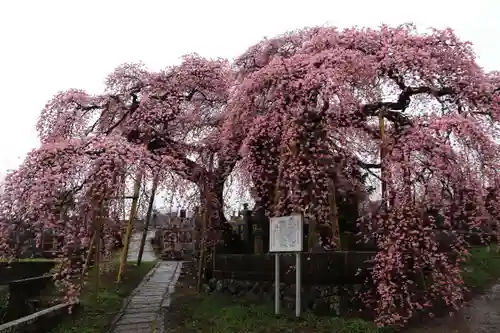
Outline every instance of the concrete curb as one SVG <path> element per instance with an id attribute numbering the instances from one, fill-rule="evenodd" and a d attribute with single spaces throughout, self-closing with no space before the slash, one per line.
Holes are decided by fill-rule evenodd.
<path id="1" fill-rule="evenodd" d="M 169 297 L 173 292 L 175 290 L 175 286 L 178 279 L 179 278 L 183 263 L 181 260 L 179 263 L 178 261 L 173 275 L 172 276 L 171 280 L 169 281 L 167 289 L 163 295 L 163 300 L 161 305 L 160 308 L 167 307 L 170 305 L 171 297 Z"/>
<path id="2" fill-rule="evenodd" d="M 159 325 L 156 329 L 156 326 L 154 333 L 162 333 L 165 331 L 164 314 L 164 310 L 170 306 L 171 302 L 171 296 L 175 289 L 175 286 L 180 275 L 182 270 L 183 261 L 176 261 L 176 267 L 173 275 L 168 284 L 168 286 L 163 295 L 163 300 L 159 307 L 155 322 Z"/>

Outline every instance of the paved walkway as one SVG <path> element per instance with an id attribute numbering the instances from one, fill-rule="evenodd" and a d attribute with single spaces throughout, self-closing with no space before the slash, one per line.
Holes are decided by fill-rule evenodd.
<path id="1" fill-rule="evenodd" d="M 138 257 L 139 248 L 142 235 L 142 231 L 136 232 L 132 234 L 130 241 L 128 256 L 127 261 L 132 262 L 136 262 Z M 151 243 L 151 239 L 154 238 L 155 230 L 149 230 L 147 234 L 142 259 L 142 261 L 147 262 L 155 261 L 156 259 Z"/>
<path id="2" fill-rule="evenodd" d="M 133 292 L 125 303 L 120 313 L 115 319 L 111 333 L 163 333 L 163 320 L 161 312 L 161 307 L 170 305 L 170 298 L 180 273 L 181 272 L 182 262 L 168 261 L 161 261 L 147 274 L 141 283 Z"/>

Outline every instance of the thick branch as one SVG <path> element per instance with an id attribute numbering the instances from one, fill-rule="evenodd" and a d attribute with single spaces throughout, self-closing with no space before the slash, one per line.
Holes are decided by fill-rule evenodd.
<path id="1" fill-rule="evenodd" d="M 129 109 L 125 112 L 121 118 L 106 131 L 106 134 L 109 134 L 125 120 L 127 116 L 128 116 L 134 112 L 139 108 L 139 102 L 138 98 L 136 94 L 132 94 L 132 104 Z"/>
<path id="2" fill-rule="evenodd" d="M 381 168 L 381 164 L 379 163 L 367 163 L 360 161 L 358 161 L 359 166 L 365 169 L 379 169 Z"/>
<path id="3" fill-rule="evenodd" d="M 383 112 L 384 117 L 390 121 L 401 126 L 411 125 L 411 119 L 401 112 L 394 112 L 397 111 L 404 111 L 410 103 L 412 96 L 425 93 L 429 94 L 437 98 L 447 95 L 453 94 L 455 92 L 450 88 L 437 89 L 429 87 L 406 87 L 399 96 L 397 102 L 381 102 L 363 105 L 361 109 L 364 116 L 378 116 L 379 112 Z M 404 87 L 403 83 L 399 82 L 399 86 Z"/>
<path id="4" fill-rule="evenodd" d="M 225 180 L 230 174 L 239 160 L 240 159 L 240 155 L 236 152 L 236 153 L 229 156 L 220 158 L 218 167 L 216 171 L 215 172 L 218 177 Z"/>
<path id="5" fill-rule="evenodd" d="M 176 166 L 171 166 L 174 172 L 179 173 L 183 178 L 199 184 L 202 180 L 202 176 L 207 172 L 204 167 L 191 160 L 186 157 L 186 147 L 179 143 L 169 138 L 155 138 L 148 143 L 147 148 L 150 151 L 154 154 L 160 155 L 168 155 L 180 163 Z"/>

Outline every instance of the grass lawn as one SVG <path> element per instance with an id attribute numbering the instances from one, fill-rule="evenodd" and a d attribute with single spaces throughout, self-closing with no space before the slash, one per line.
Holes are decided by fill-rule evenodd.
<path id="1" fill-rule="evenodd" d="M 139 267 L 132 263 L 127 264 L 123 281 L 119 284 L 116 283 L 117 272 L 120 262 L 114 261 L 106 264 L 112 266 L 100 276 L 99 292 L 97 302 L 95 298 L 95 285 L 93 281 L 92 269 L 89 275 L 89 281 L 85 286 L 80 297 L 81 302 L 78 311 L 74 316 L 69 316 L 49 333 L 104 333 L 108 331 L 109 327 L 115 316 L 122 307 L 122 301 L 136 288 L 143 278 L 157 262 L 142 262 Z"/>
<path id="2" fill-rule="evenodd" d="M 171 307 L 165 315 L 166 326 L 171 328 L 166 332 L 177 333 L 232 333 L 236 332 L 247 333 L 378 333 L 391 331 L 387 329 L 379 329 L 374 324 L 358 319 L 346 319 L 331 317 L 319 317 L 306 312 L 300 320 L 295 319 L 293 313 L 286 313 L 277 319 L 274 315 L 273 304 L 256 304 L 240 299 L 232 299 L 228 296 L 213 294 L 196 294 L 192 274 L 187 272 L 180 277 Z M 500 254 L 495 247 L 489 247 L 472 249 L 470 259 L 464 266 L 464 279 L 468 287 L 476 292 L 483 290 L 500 277 Z"/>
<path id="3" fill-rule="evenodd" d="M 272 305 L 268 304 L 257 305 L 248 303 L 237 302 L 227 297 L 216 295 L 197 295 L 192 298 L 190 304 L 184 304 L 186 312 L 184 314 L 189 319 L 181 323 L 173 329 L 167 330 L 167 332 L 184 333 L 232 333 L 236 332 L 247 333 L 359 333 L 369 333 L 382 332 L 371 323 L 355 319 L 346 320 L 333 317 L 320 317 L 307 313 L 299 320 L 295 319 L 292 313 L 285 313 L 282 317 L 275 318 Z"/>
<path id="4" fill-rule="evenodd" d="M 165 312 L 166 332 L 173 333 L 291 333 L 375 333 L 384 332 L 376 328 L 374 324 L 356 319 L 347 320 L 333 317 L 319 317 L 309 313 L 305 313 L 300 320 L 295 319 L 294 313 L 281 310 L 285 313 L 279 317 L 275 317 L 273 304 L 267 303 L 254 304 L 239 298 L 235 299 L 225 295 L 209 294 L 197 294 L 194 287 L 193 275 L 186 271 L 181 275 L 175 291 L 171 307 Z"/>
<path id="5" fill-rule="evenodd" d="M 493 282 L 500 278 L 500 252 L 496 245 L 488 247 L 475 248 L 470 250 L 471 255 L 467 263 L 463 267 L 463 277 L 466 284 L 473 292 L 478 292 L 486 288 Z"/>

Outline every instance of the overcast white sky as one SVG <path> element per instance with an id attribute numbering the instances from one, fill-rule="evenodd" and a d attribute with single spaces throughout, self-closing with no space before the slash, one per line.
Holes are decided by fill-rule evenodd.
<path id="1" fill-rule="evenodd" d="M 219 56 L 233 58 L 264 36 L 271 36 L 292 29 L 328 23 L 342 27 L 357 26 L 376 26 L 382 23 L 395 24 L 413 22 L 419 27 L 453 27 L 462 38 L 473 42 L 481 65 L 487 68 L 500 70 L 500 45 L 498 41 L 500 34 L 500 0 L 455 1 L 441 0 L 396 1 L 388 0 L 351 0 L 345 1 L 323 0 L 255 0 L 251 1 L 199 0 L 184 1 L 164 0 L 119 1 L 115 0 L 58 1 L 54 0 L 18 0 L 0 2 L 0 180 L 8 169 L 16 168 L 28 151 L 38 145 L 34 124 L 46 101 L 59 90 L 70 88 L 83 88 L 94 94 L 101 90 L 103 79 L 120 63 L 140 60 L 155 69 L 174 63 L 184 54 L 194 52 L 210 57 Z"/>

